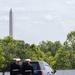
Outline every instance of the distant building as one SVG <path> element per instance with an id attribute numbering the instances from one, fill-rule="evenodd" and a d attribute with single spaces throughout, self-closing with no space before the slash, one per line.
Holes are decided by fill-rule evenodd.
<path id="1" fill-rule="evenodd" d="M 12 36 L 13 38 L 13 14 L 12 9 L 10 9 L 9 14 L 9 36 Z"/>

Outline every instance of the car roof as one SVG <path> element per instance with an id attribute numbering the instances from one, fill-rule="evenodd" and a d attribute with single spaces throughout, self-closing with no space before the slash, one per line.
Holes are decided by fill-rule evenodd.
<path id="1" fill-rule="evenodd" d="M 29 62 L 46 62 L 44 61 L 40 61 L 36 60 L 32 60 Z"/>

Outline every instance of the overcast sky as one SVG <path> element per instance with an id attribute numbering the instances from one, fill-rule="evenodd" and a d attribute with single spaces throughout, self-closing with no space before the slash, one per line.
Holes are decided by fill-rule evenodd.
<path id="1" fill-rule="evenodd" d="M 42 40 L 47 41 L 47 40 L 50 41 L 54 42 L 56 41 L 60 41 L 62 43 L 66 40 L 67 36 L 67 34 L 74 30 L 75 30 L 75 0 L 1 0 L 0 3 L 0 38 L 4 38 L 4 37 L 9 35 L 9 12 L 12 7 L 13 14 L 14 28 L 14 39 L 23 40 L 27 43 L 31 44 L 36 43 L 34 44 L 39 44 Z"/>

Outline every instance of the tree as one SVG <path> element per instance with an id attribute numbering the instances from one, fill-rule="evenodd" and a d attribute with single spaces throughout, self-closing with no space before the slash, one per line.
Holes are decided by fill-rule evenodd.
<path id="1" fill-rule="evenodd" d="M 72 66 L 69 59 L 70 58 L 70 54 L 69 51 L 65 50 L 64 48 L 60 48 L 56 53 L 55 58 L 56 63 L 55 66 L 56 69 L 71 69 L 72 67 Z"/>
<path id="2" fill-rule="evenodd" d="M 53 57 L 54 56 L 55 56 L 57 50 L 62 47 L 62 43 L 61 45 L 60 41 L 57 41 L 53 43 L 54 42 L 49 41 L 45 42 L 46 41 L 42 41 L 38 46 L 42 52 L 43 51 L 45 53 L 50 51 Z"/>
<path id="3" fill-rule="evenodd" d="M 70 61 L 72 65 L 72 68 L 75 69 L 75 31 L 71 31 L 69 34 L 68 32 L 67 39 L 64 43 L 64 45 L 65 49 L 69 51 L 70 53 Z"/>
<path id="4" fill-rule="evenodd" d="M 72 47 L 73 51 L 75 48 L 75 31 L 71 31 L 69 34 L 68 32 L 67 39 L 64 43 L 65 44 L 71 47 Z"/>
<path id="5" fill-rule="evenodd" d="M 48 51 L 47 43 L 45 41 L 41 41 L 38 46 L 42 52 L 47 53 L 45 52 L 49 52 Z"/>
<path id="6" fill-rule="evenodd" d="M 45 53 L 44 61 L 46 61 L 50 66 L 54 68 L 55 63 L 56 63 L 55 59 L 51 54 L 51 52 L 46 52 L 48 53 Z"/>
<path id="7" fill-rule="evenodd" d="M 43 60 L 44 54 L 39 48 L 39 47 L 34 44 L 32 44 L 28 50 L 27 49 L 25 56 L 26 54 L 26 58 L 29 58 L 33 60 Z"/>
<path id="8" fill-rule="evenodd" d="M 15 56 L 16 59 L 17 57 L 23 59 L 21 60 L 25 59 L 23 58 L 25 55 L 25 45 L 24 41 L 20 40 L 14 40 L 12 37 L 9 36 L 5 37 L 4 36 L 4 40 L 3 38 L 1 43 L 3 43 L 1 45 L 3 50 L 5 54 L 4 56 L 6 61 L 4 63 L 4 71 L 9 70 L 10 62 L 11 64 L 12 60 Z"/>
<path id="9" fill-rule="evenodd" d="M 5 60 L 4 55 L 4 53 L 0 44 L 0 69 L 1 71 L 4 67 L 4 64 L 3 64 Z"/>

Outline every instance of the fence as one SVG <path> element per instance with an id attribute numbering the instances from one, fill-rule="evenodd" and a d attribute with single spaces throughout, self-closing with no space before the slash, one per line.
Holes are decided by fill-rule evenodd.
<path id="1" fill-rule="evenodd" d="M 75 75 L 75 69 L 73 70 L 57 70 L 56 74 L 54 75 Z"/>

